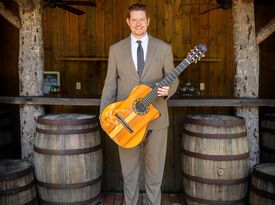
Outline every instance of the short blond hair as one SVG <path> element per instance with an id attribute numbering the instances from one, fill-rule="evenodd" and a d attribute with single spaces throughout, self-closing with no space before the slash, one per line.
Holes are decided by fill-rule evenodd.
<path id="1" fill-rule="evenodd" d="M 143 11 L 147 14 L 145 15 L 148 16 L 148 13 L 147 8 L 145 4 L 136 3 L 131 5 L 128 7 L 128 18 L 130 17 L 130 13 L 133 11 Z"/>

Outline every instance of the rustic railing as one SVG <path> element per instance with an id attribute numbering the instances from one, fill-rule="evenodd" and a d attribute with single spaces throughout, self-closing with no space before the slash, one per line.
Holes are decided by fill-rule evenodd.
<path id="1" fill-rule="evenodd" d="M 219 107 L 239 107 L 243 106 L 248 107 L 250 106 L 257 107 L 263 106 L 268 107 L 275 107 L 275 99 L 268 99 L 246 98 L 185 98 L 175 99 L 173 98 L 168 100 L 168 105 L 172 107 L 208 107 L 212 106 Z M 94 98 L 60 97 L 50 97 L 44 96 L 46 97 L 28 96 L 20 97 L 0 96 L 0 103 L 9 104 L 18 104 L 41 105 L 63 105 L 86 106 L 100 106 L 100 98 Z"/>

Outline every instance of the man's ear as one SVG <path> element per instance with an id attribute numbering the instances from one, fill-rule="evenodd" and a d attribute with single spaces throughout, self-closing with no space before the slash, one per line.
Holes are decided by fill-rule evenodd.
<path id="1" fill-rule="evenodd" d="M 130 26 L 130 22 L 129 18 L 126 18 L 126 22 L 128 26 Z"/>

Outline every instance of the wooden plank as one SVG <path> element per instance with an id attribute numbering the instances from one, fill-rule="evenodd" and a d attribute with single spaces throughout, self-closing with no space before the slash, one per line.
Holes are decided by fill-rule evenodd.
<path id="1" fill-rule="evenodd" d="M 113 205 L 122 205 L 123 203 L 123 193 L 115 193 L 115 199 Z"/>
<path id="2" fill-rule="evenodd" d="M 181 205 L 181 200 L 177 194 L 170 194 L 170 204 L 173 205 Z"/>
<path id="3" fill-rule="evenodd" d="M 168 100 L 168 105 L 172 107 L 213 107 L 211 106 L 220 107 L 232 107 L 241 106 L 245 107 L 254 106 L 258 106 L 275 107 L 275 99 L 264 99 L 242 98 L 229 99 L 221 98 L 216 99 L 214 98 L 208 99 L 202 98 L 204 99 L 186 99 L 172 99 Z M 42 97 L 28 96 L 14 97 L 0 96 L 0 104 L 18 104 L 41 105 L 63 105 L 86 106 L 100 106 L 100 98 L 70 98 L 48 97 Z"/>
<path id="4" fill-rule="evenodd" d="M 149 14 L 150 20 L 150 24 L 148 28 L 148 32 L 153 36 L 157 36 L 157 23 L 158 19 L 157 14 L 157 0 L 147 0 L 147 2 L 146 3 Z"/>
<path id="5" fill-rule="evenodd" d="M 75 56 L 79 56 L 79 45 L 80 47 L 79 40 L 79 33 L 78 18 L 80 17 L 72 13 L 69 13 L 69 38 L 67 44 L 66 48 L 68 55 Z M 80 95 L 79 90 L 76 89 L 76 82 L 80 82 L 80 77 L 79 62 L 70 62 L 72 63 L 67 63 L 67 65 L 66 72 L 64 72 L 65 76 L 65 83 L 67 83 L 68 88 L 67 90 L 68 94 L 76 95 Z M 68 109 L 68 113 L 69 112 L 75 108 L 70 108 L 72 109 Z"/>
<path id="6" fill-rule="evenodd" d="M 225 52 L 225 59 L 224 57 L 225 65 L 225 81 L 223 81 L 224 85 L 224 91 L 223 96 L 227 96 L 232 97 L 234 96 L 234 77 L 235 73 L 234 62 L 232 59 L 234 59 L 233 40 L 232 36 L 233 34 L 233 26 L 232 11 L 230 10 L 228 10 L 225 15 L 226 23 L 227 26 L 225 28 L 226 30 L 224 38 L 226 39 Z"/>
<path id="7" fill-rule="evenodd" d="M 102 42 L 105 42 L 104 27 L 105 18 L 104 7 L 104 1 L 97 1 L 96 14 L 96 20 L 95 24 L 96 28 L 96 51 L 97 57 L 107 56 L 108 54 L 105 49 L 104 43 Z"/>
<path id="8" fill-rule="evenodd" d="M 115 4 L 116 3 L 111 0 L 107 1 L 105 1 L 104 6 L 104 25 L 105 23 L 104 32 L 104 36 L 105 50 L 108 54 L 109 51 L 109 47 L 114 43 L 113 31 L 114 32 L 113 14 L 113 4 Z"/>
<path id="9" fill-rule="evenodd" d="M 114 25 L 112 33 L 113 37 L 113 42 L 117 42 L 121 40 L 122 38 L 122 24 L 125 24 L 125 20 L 123 16 L 121 15 L 122 13 L 122 7 L 123 1 L 119 0 L 121 1 L 114 1 L 115 7 L 113 7 L 112 14 L 113 23 L 115 26 Z"/>
<path id="10" fill-rule="evenodd" d="M 91 15 L 95 22 L 95 8 L 93 7 L 86 7 L 82 6 L 78 8 L 85 12 L 86 16 L 81 14 L 78 18 L 78 29 L 79 33 L 78 38 L 78 42 L 79 46 L 78 55 L 81 56 L 90 55 L 94 55 L 96 47 L 95 45 L 96 39 L 95 31 L 94 26 L 95 28 L 95 23 L 88 20 L 91 19 L 87 16 Z M 80 95 L 84 96 L 89 94 L 88 91 L 89 87 L 88 84 L 88 80 L 87 76 L 89 76 L 89 67 L 88 62 L 81 62 L 83 63 L 79 63 L 79 70 L 78 70 L 81 74 L 79 75 L 77 83 L 78 82 L 82 83 L 81 84 L 81 90 L 78 90 L 79 95 Z M 95 32 L 91 32 L 91 30 L 93 31 Z M 86 43 L 81 43 L 84 42 Z"/>
<path id="11" fill-rule="evenodd" d="M 105 192 L 104 195 L 103 204 L 106 205 L 113 205 L 115 198 L 115 194 L 112 192 Z"/>
<path id="12" fill-rule="evenodd" d="M 170 202 L 170 198 L 169 194 L 163 193 L 161 196 L 161 204 L 164 205 L 170 205 L 171 203 Z"/>
<path id="13" fill-rule="evenodd" d="M 207 47 L 208 45 L 209 41 L 209 15 L 210 14 L 207 13 L 199 15 L 200 29 L 200 43 L 202 43 L 206 44 Z M 196 87 L 200 88 L 200 83 L 204 83 L 204 85 L 207 85 L 209 79 L 207 78 L 208 76 L 209 68 L 210 64 L 208 63 L 200 63 L 199 66 L 199 81 L 194 83 Z M 200 7 L 200 13 L 205 11 L 209 9 L 209 4 L 202 4 Z M 207 93 L 204 88 L 204 90 L 200 90 L 200 96 L 206 96 L 207 94 Z M 208 56 L 208 52 L 206 52 L 205 54 L 207 58 Z M 200 59 L 203 60 L 205 60 L 205 58 Z M 222 59 L 219 59 L 219 63 L 221 60 Z"/>
<path id="14" fill-rule="evenodd" d="M 84 57 L 57 57 L 56 60 L 63 61 L 90 61 L 94 62 L 101 61 L 108 61 L 108 60 L 107 56 L 105 59 L 104 57 L 102 58 Z M 203 58 L 199 61 L 204 62 L 212 62 L 214 63 L 221 62 L 221 59 L 215 59 Z M 175 63 L 176 62 L 180 62 L 187 56 L 185 56 L 181 58 L 174 58 Z M 183 53 L 180 54 L 183 56 Z"/>
<path id="15" fill-rule="evenodd" d="M 160 39 L 165 39 L 165 17 L 164 13 L 165 13 L 164 1 L 160 1 L 162 2 L 158 2 L 156 6 L 156 13 L 158 20 L 157 18 L 156 27 L 156 37 Z"/>
<path id="16" fill-rule="evenodd" d="M 164 3 L 165 12 L 164 13 L 164 24 L 163 28 L 165 36 L 164 35 L 164 40 L 170 44 L 172 43 L 173 35 L 174 31 L 173 16 L 173 4 L 175 4 L 171 1 L 163 1 Z"/>
<path id="17" fill-rule="evenodd" d="M 209 36 L 208 49 L 207 54 L 209 58 L 218 58 L 218 51 L 219 53 L 218 46 L 218 42 L 217 35 L 219 31 L 218 24 L 218 18 L 219 18 L 218 14 L 218 10 L 213 10 L 208 13 L 209 15 Z M 209 65 L 208 80 L 208 82 L 206 82 L 206 90 L 207 96 L 217 96 L 218 76 L 220 71 L 218 69 L 219 65 L 213 64 L 212 66 L 212 63 L 210 67 Z"/>
<path id="18" fill-rule="evenodd" d="M 182 20 L 183 12 L 183 6 L 180 0 L 175 0 L 174 3 L 173 8 L 174 12 L 173 19 L 174 29 L 174 33 L 172 41 L 172 45 L 174 53 L 175 56 L 180 57 L 178 56 L 183 56 L 183 41 L 182 43 L 183 37 L 183 24 Z M 179 63 L 180 62 L 184 59 L 179 59 Z M 174 61 L 176 61 L 175 59 L 174 57 Z"/>

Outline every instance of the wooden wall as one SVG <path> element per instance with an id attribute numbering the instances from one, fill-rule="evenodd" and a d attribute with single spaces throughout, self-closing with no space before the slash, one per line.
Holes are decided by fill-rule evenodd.
<path id="1" fill-rule="evenodd" d="M 77 7 L 86 12 L 86 15 L 78 16 L 60 9 L 45 8 L 43 21 L 44 31 L 45 63 L 45 70 L 56 70 L 61 72 L 61 82 L 63 89 L 63 94 L 83 96 L 100 95 L 103 86 L 106 69 L 106 62 L 64 61 L 57 60 L 60 57 L 107 57 L 109 46 L 114 43 L 129 35 L 129 30 L 125 20 L 128 5 L 135 1 L 123 0 L 112 0 L 108 1 L 97 1 L 97 7 Z M 202 41 L 208 46 L 208 51 L 205 58 L 218 61 L 210 62 L 201 62 L 196 65 L 192 65 L 185 71 L 181 77 L 181 83 L 185 84 L 186 80 L 190 80 L 195 86 L 199 86 L 200 82 L 205 83 L 205 91 L 202 91 L 202 96 L 233 96 L 233 79 L 234 75 L 232 37 L 232 23 L 231 10 L 215 10 L 205 14 L 200 15 L 200 13 L 216 6 L 215 0 L 196 0 L 192 1 L 188 0 L 160 1 L 155 0 L 141 1 L 147 4 L 150 10 L 151 20 L 151 24 L 149 30 L 150 34 L 166 41 L 172 44 L 175 58 L 183 60 L 189 50 Z M 82 90 L 75 90 L 75 82 L 81 82 L 82 86 Z M 181 61 L 175 61 L 176 66 Z"/>
<path id="2" fill-rule="evenodd" d="M 97 1 L 97 8 L 77 7 L 87 13 L 82 16 L 77 16 L 60 9 L 44 9 L 43 27 L 44 31 L 45 63 L 45 70 L 60 70 L 63 95 L 84 96 L 100 96 L 105 77 L 107 65 L 106 61 L 91 62 L 81 61 L 62 61 L 57 59 L 61 57 L 108 57 L 108 50 L 110 45 L 128 36 L 130 32 L 125 20 L 127 13 L 127 7 L 135 1 L 119 0 L 110 0 L 106 1 Z M 216 6 L 215 1 L 202 0 L 190 1 L 183 0 L 167 1 L 150 0 L 141 2 L 148 4 L 151 20 L 149 28 L 149 33 L 172 44 L 175 59 L 181 59 L 175 62 L 176 66 L 196 44 L 203 42 L 209 47 L 205 58 L 210 60 L 191 65 L 180 77 L 181 84 L 185 84 L 186 80 L 190 80 L 192 84 L 198 87 L 200 82 L 205 83 L 205 90 L 200 95 L 205 96 L 217 96 L 232 97 L 234 77 L 232 33 L 232 21 L 231 10 L 216 10 L 200 15 L 200 13 Z M 173 192 L 181 190 L 180 146 L 184 116 L 189 113 L 232 113 L 232 109 L 204 108 L 170 108 L 170 122 L 168 147 L 163 186 L 163 191 Z M 123 184 L 116 145 L 106 137 L 102 137 L 104 148 L 104 171 L 103 190 L 110 191 L 122 191 Z M 86 109 L 66 106 L 55 107 L 51 106 L 48 112 L 96 112 L 97 108 Z M 75 90 L 75 82 L 81 82 L 82 90 Z M 143 183 L 140 190 L 144 190 Z M 145 177 L 141 176 L 141 182 Z"/>
<path id="3" fill-rule="evenodd" d="M 260 90 L 259 88 L 260 97 L 265 98 L 274 98 L 275 96 L 275 86 L 273 86 L 275 79 L 275 51 L 274 47 L 275 43 L 275 35 L 274 33 L 270 36 L 264 41 L 259 45 L 260 51 Z M 275 17 L 275 5 L 268 5 L 262 4 L 264 5 L 258 5 L 255 9 L 256 26 L 256 30 L 258 30 L 266 24 L 273 18 Z"/>
<path id="4" fill-rule="evenodd" d="M 61 96 L 92 97 L 100 97 L 107 68 L 107 61 L 78 61 L 58 60 L 62 57 L 80 57 L 107 58 L 109 46 L 125 37 L 130 33 L 125 21 L 126 14 L 128 5 L 137 1 L 129 0 L 96 0 L 97 7 L 76 7 L 86 12 L 83 16 L 78 16 L 58 8 L 44 8 L 43 21 L 43 26 L 45 62 L 45 70 L 60 72 L 62 91 Z M 151 23 L 149 29 L 150 34 L 172 44 L 175 59 L 184 59 L 187 53 L 197 44 L 203 42 L 209 47 L 204 61 L 191 65 L 180 77 L 180 84 L 185 84 L 186 80 L 190 80 L 194 86 L 199 87 L 199 83 L 205 83 L 205 90 L 200 92 L 202 97 L 233 97 L 235 70 L 233 60 L 232 19 L 231 9 L 225 10 L 214 10 L 204 14 L 199 14 L 216 6 L 215 0 L 143 0 L 142 3 L 146 3 L 150 9 Z M 180 145 L 185 114 L 206 114 L 210 113 L 227 114 L 233 114 L 234 110 L 230 108 L 219 108 L 215 107 L 207 108 L 198 108 L 184 107 L 182 108 L 170 108 L 170 122 L 166 165 L 163 184 L 163 191 L 170 192 L 181 191 Z M 13 96 L 18 94 L 17 58 L 18 54 L 18 31 L 0 16 L 0 67 L 1 81 L 0 94 Z M 103 186 L 103 191 L 122 191 L 123 184 L 116 145 L 102 133 L 102 139 L 104 159 Z M 275 50 L 272 46 L 275 38 L 274 34 L 259 46 L 261 50 L 260 93 L 261 97 L 275 97 L 273 82 L 275 73 L 271 71 Z M 61 112 L 74 112 L 98 114 L 98 107 L 56 106 L 46 106 L 46 113 Z M 256 7 L 256 28 L 258 29 L 271 19 L 274 6 L 263 5 Z M 81 90 L 75 90 L 75 82 L 81 82 Z M 180 61 L 175 61 L 176 66 Z M 143 184 L 140 190 L 144 190 Z M 143 175 L 140 180 L 144 180 Z"/>
<path id="5" fill-rule="evenodd" d="M 18 63 L 19 33 L 18 29 L 13 26 L 0 15 L 0 96 L 18 96 L 19 90 L 18 69 Z M 0 113 L 4 113 L 8 116 L 11 125 L 10 127 L 13 140 L 12 144 L 11 144 L 5 148 L 0 146 L 0 153 L 6 153 L 1 156 L 7 156 L 10 158 L 16 158 L 20 157 L 21 150 L 20 149 L 20 140 L 19 117 L 19 105 L 12 105 L 0 104 Z M 19 14 L 17 3 L 10 1 L 5 4 L 7 8 L 8 8 L 16 14 Z M 0 128 L 1 136 L 3 127 L 0 124 Z M 2 118 L 0 120 L 2 123 Z M 1 118 L 3 115 L 1 114 Z"/>

